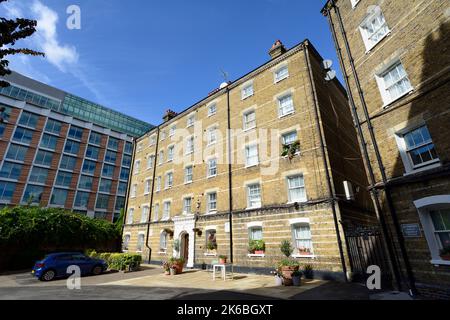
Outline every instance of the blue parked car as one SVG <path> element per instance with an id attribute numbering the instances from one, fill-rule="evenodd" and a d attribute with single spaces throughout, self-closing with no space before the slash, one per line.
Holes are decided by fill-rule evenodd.
<path id="1" fill-rule="evenodd" d="M 108 266 L 104 260 L 96 259 L 91 258 L 83 254 L 74 252 L 66 252 L 64 253 L 56 253 L 47 255 L 43 260 L 37 261 L 32 270 L 32 274 L 40 280 L 43 281 L 50 281 L 56 278 L 66 277 L 71 276 L 67 272 L 68 267 L 74 265 L 79 266 L 81 270 L 81 275 L 90 275 L 88 274 L 98 275 L 107 270 Z"/>

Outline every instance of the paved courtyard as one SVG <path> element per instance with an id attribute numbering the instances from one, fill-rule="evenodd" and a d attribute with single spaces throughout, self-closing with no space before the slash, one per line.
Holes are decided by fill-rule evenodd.
<path id="1" fill-rule="evenodd" d="M 212 279 L 212 273 L 202 270 L 186 270 L 182 275 L 170 276 L 163 275 L 161 267 L 145 265 L 141 271 L 130 273 L 109 273 L 98 276 L 84 277 L 81 282 L 81 290 L 67 290 L 65 279 L 54 281 L 47 283 L 38 281 L 27 272 L 0 276 L 0 299 L 13 300 L 31 299 L 36 300 L 64 300 L 83 299 L 88 300 L 95 299 L 99 300 L 118 299 L 146 300 L 181 299 L 210 300 L 225 300 L 284 299 L 308 300 L 313 299 L 339 299 L 362 300 L 369 299 L 369 294 L 366 288 L 357 284 L 348 284 L 316 280 L 303 280 L 301 287 L 293 287 L 275 286 L 274 277 L 269 275 L 239 274 L 235 273 L 232 280 Z"/>

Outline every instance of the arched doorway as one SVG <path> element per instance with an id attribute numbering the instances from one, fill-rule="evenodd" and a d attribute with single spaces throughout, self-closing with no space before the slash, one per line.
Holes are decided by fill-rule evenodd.
<path id="1" fill-rule="evenodd" d="M 185 233 L 181 234 L 181 240 L 180 253 L 180 257 L 184 259 L 185 263 L 185 266 L 188 262 L 189 256 L 189 235 L 188 233 Z"/>

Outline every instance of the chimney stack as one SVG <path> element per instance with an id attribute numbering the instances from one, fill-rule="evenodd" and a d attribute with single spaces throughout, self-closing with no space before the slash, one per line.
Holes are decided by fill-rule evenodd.
<path id="1" fill-rule="evenodd" d="M 170 121 L 172 119 L 178 115 L 177 113 L 169 109 L 168 109 L 165 114 L 163 118 L 163 121 L 166 122 Z"/>
<path id="2" fill-rule="evenodd" d="M 280 40 L 277 40 L 273 45 L 269 52 L 269 53 L 273 60 L 274 59 L 280 56 L 286 52 L 287 50 L 283 44 Z"/>

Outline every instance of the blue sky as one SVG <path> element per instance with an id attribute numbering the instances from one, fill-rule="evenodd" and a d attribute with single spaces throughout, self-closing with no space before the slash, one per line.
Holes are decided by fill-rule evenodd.
<path id="1" fill-rule="evenodd" d="M 0 16 L 20 14 L 39 20 L 39 32 L 22 44 L 47 52 L 47 58 L 13 57 L 11 68 L 56 87 L 154 124 L 159 124 L 166 108 L 181 111 L 203 98 L 223 81 L 220 69 L 228 72 L 230 80 L 234 80 L 269 60 L 268 50 L 276 39 L 281 39 L 288 49 L 308 37 L 323 56 L 333 60 L 335 69 L 339 69 L 326 19 L 319 12 L 326 0 L 230 0 L 226 1 L 206 0 L 172 0 L 160 1 L 126 0 L 9 0 L 8 6 L 0 5 Z M 66 26 L 67 6 L 77 4 L 81 9 L 81 30 L 69 30 Z"/>

